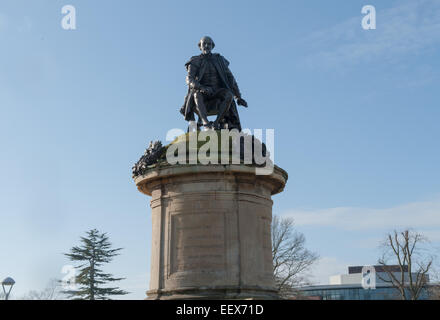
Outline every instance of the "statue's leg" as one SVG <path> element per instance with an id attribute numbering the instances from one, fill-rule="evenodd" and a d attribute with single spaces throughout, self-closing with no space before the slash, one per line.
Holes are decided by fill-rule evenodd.
<path id="1" fill-rule="evenodd" d="M 214 123 L 214 127 L 217 128 L 224 117 L 229 110 L 230 107 L 233 100 L 233 95 L 231 91 L 227 89 L 221 89 L 217 94 L 221 101 L 219 105 L 219 109 L 217 117 Z"/>
<path id="2" fill-rule="evenodd" d="M 203 94 L 199 92 L 195 92 L 197 93 L 194 93 L 194 99 L 199 117 L 199 122 L 201 118 L 201 121 L 204 126 L 209 126 L 210 124 L 210 122 L 207 117 L 207 113 L 205 104 Z"/>
<path id="3" fill-rule="evenodd" d="M 201 131 L 200 130 L 203 125 L 203 124 L 202 120 L 200 116 L 198 116 L 197 127 L 197 131 Z"/>

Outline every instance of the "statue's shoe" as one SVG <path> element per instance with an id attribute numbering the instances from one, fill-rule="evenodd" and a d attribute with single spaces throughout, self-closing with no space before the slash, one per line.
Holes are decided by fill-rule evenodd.
<path id="1" fill-rule="evenodd" d="M 210 122 L 202 126 L 205 130 L 215 130 L 215 126 L 213 122 L 211 120 Z"/>

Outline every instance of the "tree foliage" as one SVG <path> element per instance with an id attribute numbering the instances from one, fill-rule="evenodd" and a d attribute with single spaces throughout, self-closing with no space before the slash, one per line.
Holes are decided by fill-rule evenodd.
<path id="1" fill-rule="evenodd" d="M 117 281 L 123 280 L 125 278 L 114 278 L 111 274 L 103 272 L 102 266 L 112 261 L 113 257 L 117 256 L 122 248 L 111 249 L 112 246 L 106 233 L 100 233 L 98 230 L 94 229 L 87 232 L 87 237 L 81 237 L 81 245 L 70 248 L 70 253 L 64 253 L 71 261 L 81 263 L 76 268 L 79 272 L 75 279 L 75 283 L 79 288 L 72 290 L 63 291 L 71 298 L 85 300 L 109 299 L 109 296 L 118 295 L 125 295 L 127 292 L 116 287 L 105 287 L 106 284 Z"/>

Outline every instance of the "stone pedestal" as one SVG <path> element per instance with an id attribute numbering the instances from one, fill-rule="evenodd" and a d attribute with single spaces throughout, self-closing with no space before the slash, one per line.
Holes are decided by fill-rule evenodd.
<path id="1" fill-rule="evenodd" d="M 151 201 L 152 215 L 152 245 L 150 289 L 147 293 L 149 299 L 276 299 L 277 295 L 274 285 L 271 245 L 272 195 L 282 191 L 287 179 L 287 173 L 275 165 L 274 172 L 270 175 L 255 175 L 255 167 L 244 165 L 198 165 L 169 165 L 150 168 L 142 175 L 135 178 L 135 182 L 140 192 L 152 197 Z"/>

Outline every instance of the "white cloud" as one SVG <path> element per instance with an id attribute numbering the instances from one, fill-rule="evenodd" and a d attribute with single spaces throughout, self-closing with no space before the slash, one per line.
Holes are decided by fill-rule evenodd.
<path id="1" fill-rule="evenodd" d="M 423 232 L 423 235 L 429 239 L 430 241 L 435 242 L 440 242 L 440 230 L 427 230 Z M 440 248 L 436 249 L 440 252 Z"/>
<path id="2" fill-rule="evenodd" d="M 148 279 L 150 277 L 148 273 L 139 274 L 128 276 L 127 275 L 126 279 L 122 280 L 117 284 L 120 288 L 129 292 L 129 294 L 122 296 L 118 296 L 117 299 L 125 300 L 140 299 L 146 299 L 146 292 L 149 287 Z"/>
<path id="3" fill-rule="evenodd" d="M 295 209 L 283 214 L 283 216 L 290 216 L 295 219 L 295 224 L 299 226 L 307 226 L 307 225 L 336 227 L 347 230 L 355 230 L 413 228 L 420 229 L 429 227 L 431 234 L 437 235 L 437 239 L 440 237 L 440 199 L 430 201 L 409 203 L 389 208 L 376 209 L 372 208 L 346 207 L 341 207 L 312 210 L 305 210 Z M 432 229 L 439 228 L 437 231 Z"/>
<path id="4" fill-rule="evenodd" d="M 334 257 L 323 257 L 312 267 L 311 272 L 312 275 L 310 279 L 313 284 L 321 284 L 319 285 L 329 284 L 329 277 L 334 275 L 347 273 L 347 269 L 349 264 L 342 261 Z"/>
<path id="5" fill-rule="evenodd" d="M 335 26 L 315 32 L 301 40 L 297 45 L 312 49 L 305 62 L 308 66 L 319 67 L 332 67 L 352 64 L 379 61 L 390 63 L 394 62 L 404 55 L 421 53 L 433 46 L 440 43 L 440 1 L 432 0 L 421 0 L 417 1 L 411 0 L 403 3 L 399 1 L 399 6 L 384 10 L 377 10 L 377 30 L 362 30 L 361 25 L 362 16 L 359 10 L 359 16 L 351 18 Z"/>

